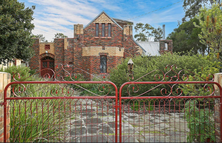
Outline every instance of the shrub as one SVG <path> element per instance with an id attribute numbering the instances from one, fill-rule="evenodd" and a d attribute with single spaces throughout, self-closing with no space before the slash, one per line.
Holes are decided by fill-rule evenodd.
<path id="1" fill-rule="evenodd" d="M 33 75 L 37 72 L 35 71 L 37 70 L 33 69 L 29 71 L 30 75 Z"/>
<path id="2" fill-rule="evenodd" d="M 186 102 L 185 107 L 185 114 L 187 122 L 188 127 L 190 130 L 190 132 L 187 137 L 187 141 L 190 142 L 194 142 L 192 141 L 199 142 L 206 142 L 209 138 L 212 143 L 212 141 L 215 142 L 215 130 L 214 115 L 213 117 L 214 111 L 209 109 L 207 106 L 208 105 L 198 105 L 199 102 L 196 100 L 192 100 L 188 102 Z M 199 108 L 201 107 L 202 109 Z M 213 102 L 212 104 L 214 104 Z"/>
<path id="3" fill-rule="evenodd" d="M 215 142 L 215 128 L 214 115 L 214 111 L 215 99 L 213 98 L 198 98 L 187 101 L 185 105 L 185 114 L 187 122 L 188 128 L 190 129 L 190 133 L 187 137 L 187 141 L 191 142 L 195 141 L 196 142 L 205 142 L 209 140 Z M 187 85 L 182 85 L 181 88 L 183 90 L 184 94 L 192 96 L 208 96 L 212 94 L 214 86 L 213 84 L 197 85 L 189 84 L 185 84 Z M 216 58 L 215 60 L 215 53 L 212 53 L 208 55 L 205 59 L 211 61 L 211 66 L 202 68 L 200 72 L 194 72 L 197 74 L 202 78 L 202 81 L 206 81 L 214 79 L 213 78 L 213 74 L 219 72 L 219 68 L 218 68 L 220 64 Z M 190 76 L 189 80 L 187 81 L 193 81 L 197 80 Z"/>
<path id="4" fill-rule="evenodd" d="M 134 71 L 134 79 L 130 79 L 130 81 L 176 81 L 178 78 L 178 74 L 181 70 L 179 77 L 181 81 L 199 81 L 212 80 L 213 74 L 219 72 L 220 64 L 217 59 L 215 53 L 212 53 L 206 56 L 200 55 L 186 55 L 180 56 L 176 53 L 172 54 L 168 53 L 169 54 L 162 55 L 158 57 L 142 57 L 140 56 L 133 58 L 134 66 L 133 73 Z M 215 141 L 215 132 L 213 118 L 213 113 L 214 99 L 201 99 L 196 99 L 184 101 L 186 100 L 184 99 L 171 100 L 174 110 L 181 110 L 180 106 L 181 103 L 185 103 L 185 114 L 187 122 L 188 128 L 190 129 L 190 133 L 186 139 L 190 142 L 196 141 L 199 142 L 203 142 L 210 138 L 211 141 Z M 158 85 L 130 85 L 123 88 L 122 96 L 159 96 L 168 95 L 172 92 L 168 85 L 160 85 L 159 87 L 155 87 Z M 183 84 L 185 85 L 180 84 L 175 86 L 172 90 L 173 94 L 169 96 L 176 96 L 180 93 L 177 93 L 176 89 L 180 88 L 182 92 L 182 95 L 191 96 L 206 96 L 212 93 L 212 85 L 208 85 L 210 88 L 210 90 L 204 90 L 203 85 Z M 127 68 L 127 63 L 129 58 L 124 60 L 122 64 L 118 65 L 117 68 L 113 69 L 110 74 L 110 80 L 120 87 L 123 83 L 128 81 L 128 76 L 126 72 Z M 142 104 L 142 103 L 135 100 L 125 100 L 124 104 L 129 103 L 132 110 L 138 111 Z M 151 104 L 151 108 L 156 102 L 160 104 L 160 100 L 153 100 L 148 102 Z M 169 67 L 170 66 L 166 67 L 166 65 L 172 65 L 176 65 L 177 69 L 174 66 L 171 71 Z M 167 89 L 163 91 L 161 95 L 161 89 Z M 175 109 L 178 104 L 179 109 Z M 146 92 L 151 89 L 153 89 L 149 92 Z M 199 107 L 197 107 L 197 102 L 198 104 Z M 210 104 L 212 106 L 207 106 Z M 147 103 L 144 104 L 148 105 Z"/>
<path id="5" fill-rule="evenodd" d="M 186 78 L 183 78 L 183 74 L 193 75 L 195 74 L 200 74 L 204 69 L 209 73 L 202 76 L 202 78 L 196 76 L 196 80 L 202 80 L 207 78 L 208 74 L 213 74 L 219 71 L 219 62 L 214 61 L 215 57 L 214 55 L 205 56 L 199 55 L 192 55 L 194 56 L 186 55 L 181 56 L 176 53 L 173 54 L 167 53 L 157 57 L 147 57 L 149 56 L 144 57 L 138 56 L 133 58 L 134 66 L 133 73 L 134 71 L 134 79 L 131 79 L 131 81 L 162 81 L 160 80 L 167 81 L 177 81 L 177 75 L 181 70 L 186 69 L 180 73 L 180 80 L 186 80 Z M 110 76 L 110 80 L 116 84 L 118 88 L 125 82 L 129 81 L 128 76 L 126 71 L 128 66 L 127 64 L 129 57 L 123 61 L 123 63 L 119 65 L 111 71 Z M 133 96 L 135 96 L 144 93 L 149 89 L 153 88 L 157 85 L 130 85 L 128 92 Z M 166 85 L 160 85 L 162 86 L 153 90 L 143 95 L 154 96 L 158 96 L 162 95 L 160 92 L 160 88 L 166 88 L 170 92 L 170 88 Z M 130 96 L 127 92 L 127 87 L 124 86 L 122 96 Z M 167 65 L 176 65 L 177 69 L 174 67 L 170 72 L 170 66 L 166 67 Z M 163 79 L 164 73 L 166 74 L 165 79 Z M 167 95 L 170 93 L 168 92 L 162 94 Z M 138 92 L 134 93 L 133 90 L 136 91 L 139 89 Z"/>
<path id="6" fill-rule="evenodd" d="M 15 65 L 11 66 L 7 68 L 4 70 L 2 69 L 4 68 L 0 69 L 0 71 L 10 73 L 11 75 L 11 79 L 12 83 L 14 81 L 29 81 L 33 80 L 33 78 L 30 74 L 30 70 L 31 71 L 29 67 L 21 66 L 23 65 L 19 66 L 13 66 Z"/>

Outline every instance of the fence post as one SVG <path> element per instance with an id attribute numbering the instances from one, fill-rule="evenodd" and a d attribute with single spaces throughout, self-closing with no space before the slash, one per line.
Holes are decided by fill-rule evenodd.
<path id="1" fill-rule="evenodd" d="M 3 102 L 4 100 L 4 88 L 5 88 L 7 84 L 11 82 L 11 74 L 4 72 L 0 72 L 0 103 L 4 103 Z M 3 141 L 4 137 L 4 105 L 2 104 L 0 106 L 0 142 L 5 142 Z M 7 126 L 6 131 L 6 141 L 9 142 L 11 141 L 9 139 L 10 135 L 10 106 L 8 102 L 6 109 L 7 107 L 7 113 L 6 111 L 7 116 L 6 123 Z M 9 97 L 11 93 L 11 88 L 8 88 L 7 95 L 7 97 Z"/>
<path id="2" fill-rule="evenodd" d="M 220 102 L 221 102 L 219 98 L 215 98 L 215 118 L 214 116 L 215 122 L 215 130 L 216 138 L 216 142 L 221 142 L 222 138 L 221 137 L 221 125 L 222 127 L 221 118 L 222 118 L 221 115 L 221 106 Z M 222 73 L 218 73 L 214 74 L 214 82 L 220 83 L 219 84 L 222 88 Z M 217 96 L 221 96 L 220 93 L 220 91 L 218 87 L 216 85 L 215 87 L 215 95 Z"/>

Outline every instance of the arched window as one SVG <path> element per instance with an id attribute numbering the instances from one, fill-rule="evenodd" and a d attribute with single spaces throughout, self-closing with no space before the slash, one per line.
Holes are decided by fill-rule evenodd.
<path id="1" fill-rule="evenodd" d="M 54 59 L 48 56 L 47 56 L 43 58 L 41 59 L 43 60 L 54 60 Z"/>

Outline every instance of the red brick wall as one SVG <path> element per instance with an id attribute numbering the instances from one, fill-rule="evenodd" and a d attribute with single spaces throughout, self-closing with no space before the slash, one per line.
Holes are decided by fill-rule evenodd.
<path id="1" fill-rule="evenodd" d="M 102 35 L 102 24 L 99 24 L 99 37 L 95 37 L 95 23 L 92 23 L 84 29 L 83 34 L 75 34 L 73 38 L 67 38 L 68 46 L 64 48 L 64 39 L 54 39 L 55 54 L 55 70 L 57 78 L 62 76 L 68 75 L 60 68 L 62 68 L 60 64 L 63 64 L 65 69 L 71 73 L 81 73 L 85 75 L 87 79 L 90 78 L 90 74 L 100 74 L 100 55 L 96 56 L 88 57 L 82 57 L 82 47 L 97 46 L 103 46 L 124 47 L 125 57 L 134 56 L 139 54 L 137 49 L 138 45 L 133 41 L 132 36 L 127 35 L 123 35 L 123 31 L 120 27 L 115 24 L 112 24 L 111 33 L 111 37 L 107 37 L 108 35 L 108 24 L 105 24 L 105 37 L 101 37 Z M 36 41 L 33 46 L 35 50 L 35 55 L 32 59 L 30 65 L 31 69 L 39 69 L 40 64 L 40 60 L 37 55 L 39 55 L 39 42 Z M 118 64 L 122 61 L 122 57 L 118 57 L 112 56 L 107 55 L 107 73 Z M 74 66 L 72 67 L 67 67 L 68 62 L 73 62 Z M 80 68 L 86 71 L 84 72 L 76 68 Z M 56 68 L 57 64 L 59 68 Z"/>
<path id="2" fill-rule="evenodd" d="M 94 61 L 92 56 L 86 56 L 82 58 L 82 62 L 85 64 L 82 64 L 81 68 L 86 72 L 81 72 L 81 74 L 83 74 L 85 79 L 89 80 L 93 78 L 91 75 L 93 72 L 92 71 L 93 67 L 93 63 L 97 61 Z"/>
<path id="3" fill-rule="evenodd" d="M 74 67 L 81 68 L 83 64 L 82 63 L 82 48 L 84 44 L 84 37 L 81 33 L 80 35 L 75 35 L 74 40 L 74 48 L 73 46 L 74 50 L 74 59 L 73 57 L 74 61 Z M 78 70 L 76 72 L 78 73 L 82 71 Z"/>
<path id="4" fill-rule="evenodd" d="M 55 68 L 56 78 L 60 79 L 58 78 L 62 76 L 63 76 L 64 72 L 64 70 L 62 70 L 61 64 L 65 65 L 64 64 L 64 39 L 54 39 L 55 55 Z M 56 67 L 57 66 L 59 67 Z"/>
<path id="5" fill-rule="evenodd" d="M 92 46 L 111 46 L 122 47 L 122 29 L 115 24 L 112 24 L 111 28 L 112 26 L 111 38 L 108 38 L 108 24 L 105 24 L 105 36 L 107 37 L 101 37 L 102 35 L 102 24 L 99 24 L 99 36 L 97 39 L 95 36 L 95 23 L 91 23 L 89 26 L 84 29 L 84 45 L 85 47 Z"/>
<path id="6" fill-rule="evenodd" d="M 112 24 L 112 28 L 111 37 L 107 37 L 108 35 L 108 24 L 105 24 L 105 37 L 102 37 L 102 24 L 99 24 L 99 37 L 95 37 L 95 23 L 91 23 L 89 26 L 84 29 L 84 34 L 82 35 L 75 35 L 76 43 L 74 43 L 74 63 L 76 67 L 80 67 L 91 74 L 100 74 L 100 55 L 96 56 L 88 57 L 82 57 L 82 47 L 97 46 L 104 46 L 125 47 L 124 51 L 126 52 L 126 57 L 135 55 L 139 55 L 138 50 L 135 46 L 139 46 L 132 40 L 132 36 L 125 36 L 126 42 L 123 38 L 123 29 L 122 29 L 118 26 L 116 24 Z M 107 56 L 107 73 L 111 72 L 110 71 L 109 69 L 113 68 L 122 61 L 122 57 L 112 57 L 108 55 Z M 78 41 L 77 39 L 78 36 Z"/>
<path id="7" fill-rule="evenodd" d="M 87 56 L 83 58 L 84 65 L 82 66 L 83 68 L 84 69 L 89 72 L 95 74 L 100 74 L 100 56 Z M 107 73 L 110 73 L 111 69 L 115 68 L 118 65 L 116 64 L 120 64 L 122 60 L 122 57 L 111 56 L 107 56 Z"/>
<path id="8" fill-rule="evenodd" d="M 125 56 L 126 57 L 133 57 L 137 55 L 140 55 L 139 51 L 138 53 L 138 48 L 139 48 L 137 44 L 133 41 L 132 36 L 128 35 L 124 35 L 124 39 L 123 46 L 125 49 L 124 48 Z"/>
<path id="9" fill-rule="evenodd" d="M 71 65 L 67 66 L 67 63 L 68 65 L 71 61 L 73 64 L 74 60 L 74 46 L 73 48 L 74 44 L 74 38 L 70 38 L 68 39 L 67 40 L 68 44 L 67 47 L 64 47 L 64 66 L 65 70 L 66 70 L 70 73 L 64 73 L 64 76 L 68 76 L 74 72 L 72 72 L 73 70 L 73 66 Z"/>

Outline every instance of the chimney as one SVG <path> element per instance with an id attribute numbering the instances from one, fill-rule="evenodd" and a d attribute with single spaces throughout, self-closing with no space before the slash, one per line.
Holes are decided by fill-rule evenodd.
<path id="1" fill-rule="evenodd" d="M 123 34 L 127 36 L 132 36 L 132 30 L 133 32 L 132 27 L 131 25 L 124 25 L 123 28 Z"/>
<path id="2" fill-rule="evenodd" d="M 74 24 L 74 38 L 76 35 L 83 34 L 83 24 Z"/>
<path id="3" fill-rule="evenodd" d="M 165 23 L 163 26 L 163 40 L 165 40 Z"/>

